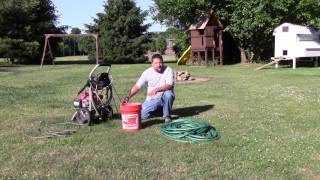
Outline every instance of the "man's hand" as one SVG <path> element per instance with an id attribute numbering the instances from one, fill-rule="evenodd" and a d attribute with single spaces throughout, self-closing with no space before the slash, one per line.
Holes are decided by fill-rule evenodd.
<path id="1" fill-rule="evenodd" d="M 125 104 L 129 102 L 130 98 L 128 96 L 126 97 L 122 100 L 121 104 Z"/>
<path id="2" fill-rule="evenodd" d="M 131 98 L 138 92 L 140 88 L 136 85 L 134 85 L 131 89 L 127 96 L 122 100 L 121 104 L 124 104 L 129 102 L 130 98 Z"/>

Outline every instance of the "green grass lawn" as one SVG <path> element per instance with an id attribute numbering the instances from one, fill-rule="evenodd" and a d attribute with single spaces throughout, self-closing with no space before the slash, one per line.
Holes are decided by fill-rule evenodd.
<path id="1" fill-rule="evenodd" d="M 186 70 L 196 77 L 206 77 L 211 79 L 207 82 L 197 83 L 175 84 L 176 97 L 173 114 L 201 121 L 207 121 L 221 132 L 221 138 L 213 143 L 181 143 L 165 139 L 160 133 L 162 122 L 160 118 L 154 118 L 144 124 L 144 128 L 136 133 L 123 133 L 120 119 L 116 119 L 89 127 L 79 129 L 63 122 L 69 122 L 74 109 L 72 104 L 77 92 L 85 82 L 93 64 L 61 64 L 56 66 L 46 65 L 42 68 L 38 66 L 0 66 L 0 123 L 0 175 L 1 179 L 110 179 L 320 179 L 320 122 L 319 118 L 320 112 L 320 72 L 320 68 L 298 68 L 294 70 L 289 68 L 269 69 L 254 71 L 255 65 L 250 66 L 236 65 L 211 68 L 169 65 L 178 70 Z M 124 97 L 148 64 L 136 64 L 134 65 L 113 65 L 112 70 L 114 85 L 120 97 Z M 76 133 L 67 138 L 35 139 L 30 137 L 42 134 L 49 130 L 60 130 L 63 129 L 77 129 Z M 135 97 L 132 101 L 144 101 L 144 91 Z M 120 100 L 115 96 L 116 102 Z"/>
<path id="2" fill-rule="evenodd" d="M 66 61 L 77 61 L 75 60 L 82 61 L 86 61 L 88 60 L 88 56 L 84 55 L 85 56 L 70 56 L 58 57 L 57 56 L 55 60 L 58 61 L 63 61 L 61 62 Z"/>
<path id="3" fill-rule="evenodd" d="M 0 65 L 7 65 L 8 63 L 6 59 L 4 58 L 0 58 Z"/>
<path id="4" fill-rule="evenodd" d="M 163 55 L 164 62 L 176 62 L 177 61 L 176 56 L 173 56 Z"/>

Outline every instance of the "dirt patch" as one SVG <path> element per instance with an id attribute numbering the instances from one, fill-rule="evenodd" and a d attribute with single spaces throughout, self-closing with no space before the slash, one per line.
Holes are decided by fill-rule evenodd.
<path id="1" fill-rule="evenodd" d="M 176 83 L 180 83 L 178 84 L 182 83 L 180 84 L 187 83 L 196 83 L 205 82 L 210 80 L 210 78 L 204 77 L 193 77 L 189 80 L 176 80 Z"/>

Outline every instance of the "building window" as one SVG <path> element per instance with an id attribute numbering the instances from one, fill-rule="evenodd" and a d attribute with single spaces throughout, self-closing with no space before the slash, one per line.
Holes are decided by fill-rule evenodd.
<path id="1" fill-rule="evenodd" d="M 317 36 L 310 34 L 297 34 L 299 42 L 300 41 L 318 41 L 317 38 Z"/>
<path id="2" fill-rule="evenodd" d="M 200 29 L 199 32 L 200 35 L 204 35 L 204 29 Z"/>
<path id="3" fill-rule="evenodd" d="M 283 55 L 288 55 L 288 50 L 283 50 Z"/>
<path id="4" fill-rule="evenodd" d="M 282 28 L 282 32 L 289 32 L 289 27 L 287 26 L 283 26 Z"/>

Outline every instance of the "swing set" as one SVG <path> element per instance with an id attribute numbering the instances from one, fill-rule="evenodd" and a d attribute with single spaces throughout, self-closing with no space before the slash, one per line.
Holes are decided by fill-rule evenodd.
<path id="1" fill-rule="evenodd" d="M 93 37 L 95 38 L 96 48 L 96 64 L 99 64 L 99 35 L 97 34 L 45 34 L 45 42 L 43 51 L 41 61 L 41 67 L 42 67 L 44 63 L 45 57 L 47 54 L 47 48 L 53 65 L 54 63 L 54 59 L 51 46 L 50 43 L 49 38 L 54 37 L 63 37 L 61 38 L 68 37 L 75 37 L 73 38 L 80 37 Z"/>

